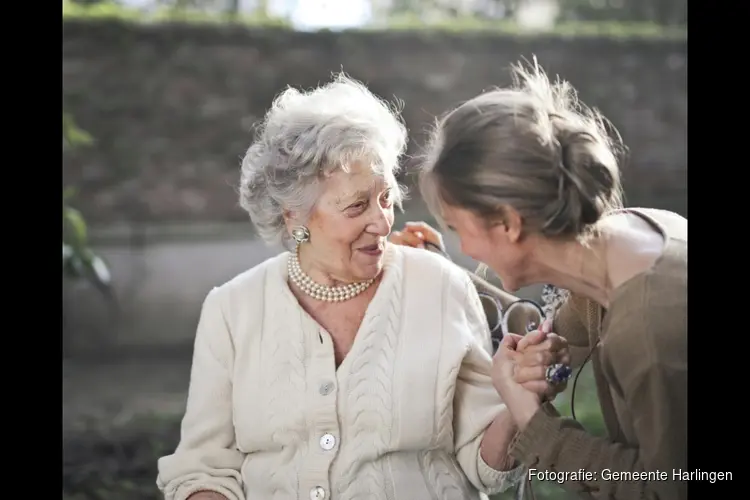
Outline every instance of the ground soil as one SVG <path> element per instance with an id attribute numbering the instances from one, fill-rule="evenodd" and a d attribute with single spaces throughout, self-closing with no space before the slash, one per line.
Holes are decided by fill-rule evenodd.
<path id="1" fill-rule="evenodd" d="M 63 500 L 153 500 L 162 499 L 155 485 L 157 458 L 172 452 L 179 439 L 179 425 L 186 399 L 190 364 L 189 356 L 140 357 L 101 361 L 63 361 Z"/>

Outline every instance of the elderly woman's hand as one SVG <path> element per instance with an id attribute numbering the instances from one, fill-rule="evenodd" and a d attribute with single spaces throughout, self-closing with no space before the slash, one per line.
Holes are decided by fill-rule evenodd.
<path id="1" fill-rule="evenodd" d="M 570 357 L 567 342 L 563 337 L 551 332 L 551 322 L 545 321 L 537 331 L 531 332 L 518 340 L 516 348 L 510 355 L 515 365 L 513 376 L 514 381 L 531 391 L 544 396 L 549 399 L 553 399 L 556 395 L 564 391 L 567 385 L 566 381 L 552 385 L 546 380 L 546 373 L 549 366 L 556 364 L 570 365 Z"/>
<path id="2" fill-rule="evenodd" d="M 542 395 L 528 389 L 514 380 L 514 374 L 516 367 L 515 359 L 519 353 L 518 350 L 519 344 L 523 337 L 515 334 L 507 334 L 503 338 L 493 358 L 492 381 L 495 388 L 506 405 L 519 429 L 523 430 L 528 422 L 540 407 L 543 400 Z"/>
<path id="3" fill-rule="evenodd" d="M 425 243 L 429 243 L 436 246 L 440 250 L 445 252 L 445 247 L 441 233 L 426 223 L 424 222 L 406 222 L 403 231 L 392 231 L 390 238 L 391 243 L 418 248 L 425 248 Z"/>

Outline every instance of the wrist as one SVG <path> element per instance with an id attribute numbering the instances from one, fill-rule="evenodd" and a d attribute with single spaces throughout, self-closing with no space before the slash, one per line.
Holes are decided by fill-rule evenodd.
<path id="1" fill-rule="evenodd" d="M 506 407 L 495 418 L 485 431 L 480 444 L 480 456 L 484 463 L 494 470 L 502 471 L 514 469 L 515 459 L 510 456 L 510 446 L 517 436 L 518 432 L 512 416 Z"/>
<path id="2" fill-rule="evenodd" d="M 513 457 L 508 454 L 497 455 L 497 454 L 486 453 L 485 448 L 480 448 L 480 457 L 491 470 L 502 472 L 509 471 L 517 467 L 517 462 Z"/>
<path id="3" fill-rule="evenodd" d="M 537 396 L 533 395 L 534 396 L 520 400 L 515 400 L 513 399 L 506 401 L 506 404 L 515 424 L 518 432 L 523 432 L 527 426 L 529 422 L 540 408 L 541 408 L 542 404 Z"/>
<path id="4" fill-rule="evenodd" d="M 521 412 L 516 420 L 519 431 L 523 431 L 541 406 L 541 404 L 537 404 L 537 405 L 525 408 Z"/>
<path id="5" fill-rule="evenodd" d="M 519 432 L 521 432 L 525 430 L 528 424 L 537 412 L 541 407 L 541 403 L 539 402 L 530 401 L 529 403 L 521 406 L 514 415 L 514 419 L 518 428 Z"/>

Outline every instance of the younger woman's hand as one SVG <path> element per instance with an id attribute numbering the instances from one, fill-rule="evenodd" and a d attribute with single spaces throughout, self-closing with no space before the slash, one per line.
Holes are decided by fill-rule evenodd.
<path id="1" fill-rule="evenodd" d="M 415 234 L 404 230 L 405 231 L 393 231 L 389 238 L 389 242 L 399 245 L 423 249 L 425 248 L 423 235 L 419 233 Z"/>
<path id="2" fill-rule="evenodd" d="M 431 226 L 424 222 L 407 222 L 402 231 L 394 231 L 391 235 L 390 240 L 392 243 L 419 248 L 425 248 L 425 243 L 429 243 L 437 247 L 445 253 L 445 247 L 441 233 Z"/>
<path id="3" fill-rule="evenodd" d="M 545 321 L 537 331 L 530 332 L 518 341 L 516 349 L 512 354 L 515 365 L 513 376 L 514 381 L 531 391 L 551 399 L 566 389 L 566 382 L 552 385 L 546 380 L 547 367 L 558 363 L 566 365 L 570 365 L 570 355 L 567 342 L 564 338 L 550 331 L 551 325 L 550 321 Z"/>

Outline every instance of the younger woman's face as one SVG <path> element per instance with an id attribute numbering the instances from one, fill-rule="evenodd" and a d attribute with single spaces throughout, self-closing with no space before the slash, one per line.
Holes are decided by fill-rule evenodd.
<path id="1" fill-rule="evenodd" d="M 460 240 L 462 253 L 486 265 L 501 279 L 503 286 L 507 291 L 512 292 L 526 285 L 525 278 L 529 252 L 520 241 L 514 227 L 509 228 L 505 223 L 491 223 L 468 209 L 444 205 L 442 211 L 445 224 L 457 233 Z"/>

